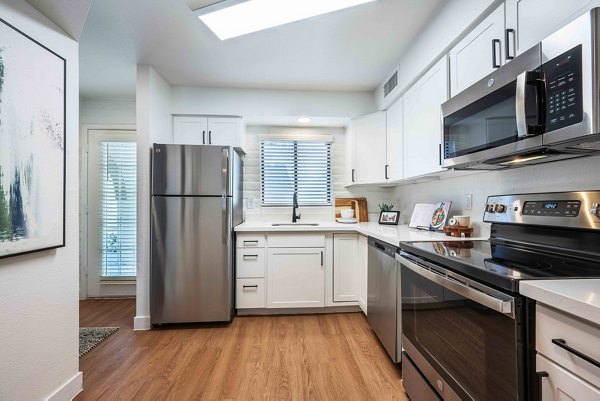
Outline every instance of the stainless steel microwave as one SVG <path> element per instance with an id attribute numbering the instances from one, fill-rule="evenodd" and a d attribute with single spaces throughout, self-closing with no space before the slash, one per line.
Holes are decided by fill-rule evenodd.
<path id="1" fill-rule="evenodd" d="M 442 106 L 443 130 L 443 167 L 459 169 L 498 169 L 578 157 L 600 152 L 600 7 L 585 14 L 446 102 Z"/>

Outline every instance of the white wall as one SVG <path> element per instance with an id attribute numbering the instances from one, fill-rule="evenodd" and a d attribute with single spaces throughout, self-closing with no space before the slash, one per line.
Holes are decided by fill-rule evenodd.
<path id="1" fill-rule="evenodd" d="M 137 184 L 138 198 L 137 259 L 136 304 L 136 316 L 134 320 L 134 328 L 138 330 L 150 329 L 150 311 L 149 294 L 150 272 L 150 226 L 149 222 L 150 210 L 150 171 L 151 149 L 153 143 L 172 143 L 173 139 L 171 108 L 171 86 L 149 65 L 138 65 L 137 70 L 136 105 L 136 125 L 138 141 L 137 166 L 138 175 Z"/>
<path id="2" fill-rule="evenodd" d="M 300 116 L 329 117 L 354 117 L 375 111 L 375 104 L 371 92 L 333 92 L 245 89 L 211 88 L 183 87 L 174 87 L 172 93 L 172 114 L 200 114 L 233 115 L 246 117 L 257 116 Z"/>
<path id="3" fill-rule="evenodd" d="M 483 228 L 482 232 L 486 233 L 489 228 L 488 224 L 481 224 L 483 216 L 483 208 L 489 195 L 541 192 L 589 190 L 600 190 L 600 175 L 594 173 L 597 169 L 600 162 L 600 158 L 596 156 L 525 167 L 509 170 L 478 173 L 461 177 L 397 187 L 392 198 L 400 200 L 401 219 L 405 222 L 409 220 L 415 203 L 434 203 L 446 200 L 453 201 L 450 215 L 462 214 L 469 215 L 477 228 Z M 465 210 L 465 194 L 473 194 L 473 210 Z"/>
<path id="4" fill-rule="evenodd" d="M 135 99 L 85 98 L 80 98 L 80 125 L 87 125 L 116 124 L 136 124 L 136 106 Z"/>
<path id="5" fill-rule="evenodd" d="M 66 247 L 55 250 L 8 258 L 0 260 L 0 400 L 15 400 L 24 401 L 45 399 L 59 389 L 64 389 L 52 399 L 65 400 L 72 398 L 81 387 L 81 376 L 78 370 L 78 287 L 78 254 L 79 250 L 78 231 L 78 129 L 79 125 L 78 70 L 78 44 L 23 0 L 3 0 L 0 4 L 0 15 L 4 19 L 67 59 L 66 152 Z"/>

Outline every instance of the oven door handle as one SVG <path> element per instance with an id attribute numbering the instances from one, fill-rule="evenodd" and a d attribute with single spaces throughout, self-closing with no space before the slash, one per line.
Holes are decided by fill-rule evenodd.
<path id="1" fill-rule="evenodd" d="M 427 269 L 400 255 L 396 254 L 396 260 L 409 269 L 421 276 L 437 284 L 477 303 L 487 307 L 493 310 L 504 314 L 514 319 L 514 299 L 505 300 L 497 298 L 493 296 L 455 280 L 450 279 L 445 276 Z"/>

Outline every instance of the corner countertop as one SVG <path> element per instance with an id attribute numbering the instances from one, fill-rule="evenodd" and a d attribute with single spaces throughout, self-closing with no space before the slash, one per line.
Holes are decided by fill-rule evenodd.
<path id="1" fill-rule="evenodd" d="M 520 293 L 539 302 L 590 321 L 596 324 L 600 324 L 600 279 L 562 279 L 560 280 L 529 280 L 520 282 Z"/>
<path id="2" fill-rule="evenodd" d="M 450 237 L 440 232 L 432 232 L 410 228 L 406 225 L 391 226 L 381 225 L 375 222 L 366 222 L 350 224 L 345 224 L 332 221 L 318 222 L 319 226 L 272 226 L 272 222 L 260 221 L 249 221 L 235 227 L 235 232 L 271 232 L 275 233 L 290 232 L 355 232 L 363 235 L 370 236 L 390 244 L 398 246 L 400 242 L 438 241 L 464 240 L 467 238 Z M 479 237 L 471 237 L 470 240 L 486 240 L 489 236 L 481 236 Z"/>

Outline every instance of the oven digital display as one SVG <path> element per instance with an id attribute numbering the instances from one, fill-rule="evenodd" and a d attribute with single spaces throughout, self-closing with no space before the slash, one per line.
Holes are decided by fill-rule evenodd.
<path id="1" fill-rule="evenodd" d="M 571 217 L 578 217 L 581 206 L 581 201 L 529 201 L 524 204 L 522 215 L 537 216 Z"/>

